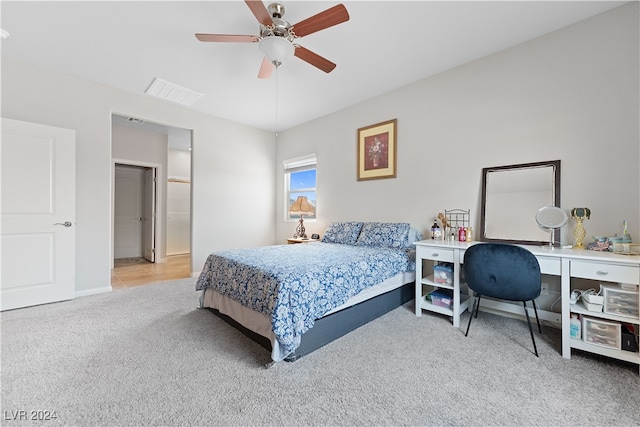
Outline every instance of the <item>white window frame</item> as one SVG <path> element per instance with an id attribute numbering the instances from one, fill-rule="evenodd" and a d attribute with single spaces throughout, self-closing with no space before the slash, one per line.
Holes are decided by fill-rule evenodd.
<path id="1" fill-rule="evenodd" d="M 300 218 L 289 218 L 289 201 L 291 200 L 290 179 L 290 174 L 294 172 L 299 172 L 314 169 L 316 170 L 316 186 L 311 188 L 307 188 L 296 190 L 295 193 L 313 191 L 316 195 L 316 204 L 317 202 L 317 159 L 315 153 L 283 161 L 284 177 L 284 220 L 288 222 L 297 222 Z M 315 218 L 303 218 L 307 222 L 315 222 L 318 216 L 318 207 L 316 206 Z"/>

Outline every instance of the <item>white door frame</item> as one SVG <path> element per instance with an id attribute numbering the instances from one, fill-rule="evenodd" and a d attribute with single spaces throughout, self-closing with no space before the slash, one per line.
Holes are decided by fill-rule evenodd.
<path id="1" fill-rule="evenodd" d="M 114 232 L 115 210 L 115 170 L 116 164 L 152 168 L 156 170 L 156 178 L 158 181 L 163 174 L 163 165 L 156 163 L 144 162 L 126 159 L 122 159 L 112 158 L 111 171 L 111 206 L 110 225 L 110 268 L 114 269 Z M 164 220 L 159 213 L 162 211 L 159 207 L 163 206 L 163 191 L 159 191 L 159 187 L 157 184 L 155 203 L 156 203 L 155 214 L 156 214 L 154 236 L 155 234 L 155 263 L 161 263 L 166 262 L 166 257 L 161 257 L 162 251 L 158 248 L 162 248 L 165 243 L 162 235 L 159 231 L 164 226 Z"/>

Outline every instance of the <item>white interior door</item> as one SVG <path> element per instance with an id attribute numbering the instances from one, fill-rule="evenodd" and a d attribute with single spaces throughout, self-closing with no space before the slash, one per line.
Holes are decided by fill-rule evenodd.
<path id="1" fill-rule="evenodd" d="M 0 147 L 1 165 L 1 260 L 0 311 L 75 298 L 75 131 L 3 118 Z"/>
<path id="2" fill-rule="evenodd" d="M 143 255 L 149 262 L 155 262 L 155 229 L 156 207 L 156 168 L 147 168 L 144 172 L 144 185 L 143 208 L 143 233 L 142 237 L 143 243 Z"/>
<path id="3" fill-rule="evenodd" d="M 114 241 L 114 259 L 143 257 L 142 231 L 143 209 L 143 190 L 144 168 L 136 166 L 116 165 L 115 170 Z"/>

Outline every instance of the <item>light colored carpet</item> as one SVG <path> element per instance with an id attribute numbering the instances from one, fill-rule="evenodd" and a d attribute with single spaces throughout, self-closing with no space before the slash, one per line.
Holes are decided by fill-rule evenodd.
<path id="1" fill-rule="evenodd" d="M 469 338 L 453 327 L 444 316 L 426 314 L 416 318 L 411 303 L 401 307 L 313 353 L 291 363 L 282 362 L 267 370 L 262 366 L 270 360 L 267 351 L 206 310 L 198 310 L 193 278 L 80 298 L 70 301 L 1 313 L 1 351 L 2 425 L 74 425 L 78 426 L 171 425 L 298 426 L 306 425 L 377 426 L 441 425 L 574 426 L 638 426 L 640 386 L 637 366 L 576 351 L 571 360 L 561 358 L 559 331 L 546 327 L 542 336 L 536 335 L 541 358 L 535 358 L 525 322 L 484 313 L 472 323 Z M 11 420 L 13 414 L 19 411 L 55 411 L 56 419 L 46 422 Z"/>

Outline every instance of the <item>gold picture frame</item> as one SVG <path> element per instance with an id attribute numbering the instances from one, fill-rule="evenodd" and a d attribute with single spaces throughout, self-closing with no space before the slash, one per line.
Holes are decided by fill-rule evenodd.
<path id="1" fill-rule="evenodd" d="M 367 180 L 391 178 L 396 178 L 396 158 L 397 148 L 396 143 L 397 119 L 394 119 L 358 129 L 357 150 L 357 181 Z"/>

